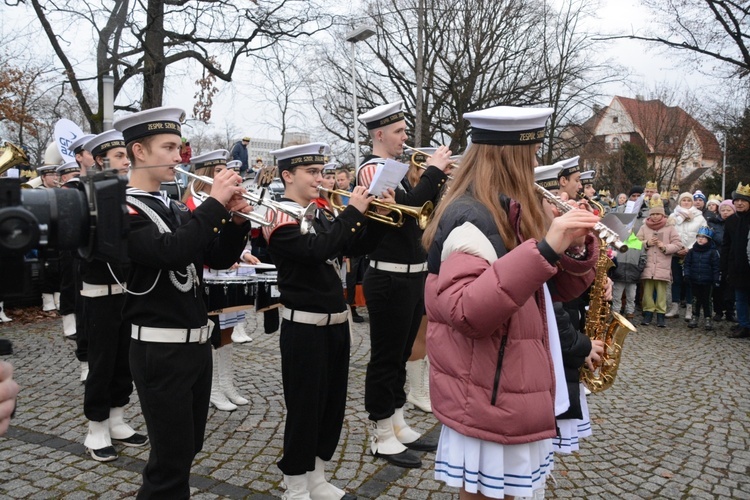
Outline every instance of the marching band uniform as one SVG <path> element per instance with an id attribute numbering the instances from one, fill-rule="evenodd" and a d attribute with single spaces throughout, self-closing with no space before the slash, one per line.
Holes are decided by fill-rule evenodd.
<path id="1" fill-rule="evenodd" d="M 80 260 L 80 274 L 82 282 L 80 297 L 85 313 L 82 319 L 88 342 L 89 375 L 86 382 L 84 401 L 84 414 L 89 421 L 88 432 L 84 443 L 94 460 L 105 462 L 119 458 L 112 444 L 113 439 L 125 445 L 138 447 L 146 445 L 149 438 L 136 432 L 124 422 L 124 406 L 128 404 L 133 387 L 128 358 L 130 339 L 130 324 L 122 320 L 122 313 L 127 266 L 111 265 L 104 260 Z M 111 151 L 125 152 L 125 143 L 121 132 L 110 130 L 96 136 L 85 144 L 85 149 L 91 152 L 95 159 L 106 158 Z M 111 164 L 114 169 L 126 169 L 130 162 Z"/>
<path id="2" fill-rule="evenodd" d="M 42 309 L 44 312 L 58 310 L 60 298 L 60 252 L 56 250 L 48 249 L 43 250 L 44 279 L 41 286 L 42 298 Z M 57 187 L 55 180 L 51 186 L 45 185 L 50 176 L 57 178 L 56 165 L 44 165 L 37 168 L 37 173 L 42 179 L 42 184 L 37 189 L 47 189 Z"/>
<path id="3" fill-rule="evenodd" d="M 211 319 L 216 323 L 212 336 L 212 355 L 213 367 L 210 400 L 210 404 L 222 411 L 235 411 L 238 405 L 246 405 L 250 402 L 239 394 L 234 385 L 234 371 L 232 361 L 232 343 L 222 345 L 221 331 L 229 329 L 236 329 L 244 331 L 243 325 L 245 318 L 245 311 L 238 311 L 211 315 Z M 195 172 L 213 178 L 214 168 L 223 167 L 230 168 L 239 171 L 240 161 L 227 162 L 229 151 L 223 149 L 213 151 L 192 158 L 192 165 Z M 197 196 L 190 196 L 184 202 L 192 212 L 203 202 Z M 222 271 L 207 268 L 203 268 L 203 276 L 218 276 Z M 232 342 L 234 341 L 234 332 L 232 332 Z"/>
<path id="4" fill-rule="evenodd" d="M 368 219 L 352 204 L 331 221 L 318 208 L 310 230 L 303 235 L 297 220 L 278 210 L 274 226 L 262 228 L 269 245 L 269 251 L 278 270 L 278 285 L 283 306 L 280 342 L 284 396 L 287 409 L 283 455 L 278 465 L 284 475 L 286 490 L 284 498 L 323 500 L 353 497 L 327 482 L 324 475 L 325 462 L 330 461 L 338 443 L 343 423 L 346 401 L 350 347 L 349 315 L 338 270 L 342 254 L 357 255 L 377 244 L 379 225 L 368 224 Z M 295 167 L 323 166 L 326 144 L 314 143 L 274 151 L 282 177 L 290 170 L 293 175 L 308 176 L 306 172 L 295 172 Z M 302 207 L 290 199 L 284 197 L 280 202 L 302 211 Z M 268 221 L 274 216 L 269 209 Z"/>
<path id="5" fill-rule="evenodd" d="M 80 293 L 82 285 L 80 270 L 81 259 L 78 257 L 78 253 L 74 251 L 69 253 L 74 262 L 73 266 L 74 280 L 76 288 L 75 309 L 75 329 L 76 357 L 81 364 L 81 382 L 85 382 L 89 374 L 88 350 L 89 346 L 88 336 L 83 321 L 86 314 Z M 81 175 L 86 175 L 86 169 L 93 166 L 93 159 L 91 156 L 91 152 L 87 150 L 85 146 L 87 142 L 94 138 L 95 134 L 85 134 L 75 139 L 69 148 L 75 155 L 76 162 L 81 170 Z M 63 188 L 77 189 L 83 192 L 84 188 L 79 177 L 74 177 L 64 184 Z M 86 162 L 91 162 L 92 165 L 86 165 Z M 63 322 L 63 330 L 65 330 L 65 325 Z"/>
<path id="6" fill-rule="evenodd" d="M 245 245 L 249 223 L 236 224 L 224 206 L 215 198 L 209 198 L 191 214 L 185 205 L 159 192 L 148 192 L 132 186 L 126 192 L 131 224 L 128 246 L 131 262 L 122 320 L 131 323 L 130 366 L 141 404 L 151 444 L 151 451 L 143 475 L 143 484 L 137 498 L 188 498 L 190 468 L 195 455 L 202 449 L 208 409 L 212 366 L 209 339 L 210 327 L 205 304 L 199 292 L 201 278 L 197 271 L 206 263 L 218 268 L 227 268 L 236 261 Z M 161 164 L 167 158 L 176 165 L 179 161 L 180 119 L 185 113 L 177 108 L 156 108 L 130 115 L 115 122 L 114 127 L 122 132 L 134 159 L 131 184 L 158 188 L 158 182 L 174 175 L 169 167 L 140 165 L 136 158 L 157 158 Z M 148 140 L 165 145 L 162 149 L 145 147 Z"/>
<path id="7" fill-rule="evenodd" d="M 406 379 L 406 364 L 424 312 L 424 287 L 427 270 L 426 254 L 421 245 L 421 231 L 413 218 L 406 216 L 402 227 L 386 226 L 384 239 L 377 248 L 368 254 L 370 263 L 364 277 L 363 284 L 370 320 L 371 357 L 367 367 L 365 386 L 365 406 L 374 427 L 371 449 L 372 453 L 402 467 L 420 467 L 421 460 L 406 450 L 433 451 L 437 443 L 427 441 L 409 427 L 404 420 L 403 409 L 406 399 L 404 387 Z M 436 166 L 429 166 L 414 188 L 404 179 L 395 193 L 395 203 L 416 206 L 437 198 L 448 176 Z M 404 114 L 400 102 L 377 107 L 359 117 L 369 131 L 404 121 Z M 369 156 L 357 170 L 357 184 L 369 188 L 377 168 L 387 159 Z"/>
<path id="8" fill-rule="evenodd" d="M 63 334 L 67 339 L 76 340 L 76 298 L 81 287 L 76 282 L 76 277 L 80 278 L 78 267 L 79 264 L 78 259 L 74 258 L 73 252 L 65 251 L 60 253 L 60 305 L 59 310 L 63 320 Z M 76 173 L 80 173 L 81 169 L 75 161 L 63 164 L 56 168 L 61 180 L 65 177 Z M 63 182 L 62 187 L 67 188 L 75 187 L 74 185 L 78 183 L 78 177 L 74 177 L 75 181 L 71 180 Z"/>

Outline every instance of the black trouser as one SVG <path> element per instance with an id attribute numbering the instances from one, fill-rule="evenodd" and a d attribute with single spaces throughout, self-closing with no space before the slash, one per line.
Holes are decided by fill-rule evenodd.
<path id="1" fill-rule="evenodd" d="M 406 377 L 406 363 L 411 355 L 412 346 L 417 334 L 424 310 L 424 289 L 426 273 L 391 273 L 369 267 L 365 274 L 363 285 L 370 321 L 371 356 L 367 367 L 365 385 L 365 406 L 370 420 L 377 421 L 391 417 L 396 409 L 404 406 L 406 399 L 404 388 Z"/>
<path id="2" fill-rule="evenodd" d="M 177 344 L 145 342 L 130 340 L 130 365 L 146 424 L 151 447 L 148 461 L 143 472 L 143 484 L 136 498 L 189 499 L 189 482 L 190 470 L 194 457 L 202 450 L 208 411 L 212 372 L 211 347 L 209 343 L 185 343 Z"/>
<path id="3" fill-rule="evenodd" d="M 734 308 L 735 299 L 733 287 L 727 283 L 726 278 L 722 276 L 720 287 L 714 289 L 712 293 L 714 313 L 730 315 L 734 313 L 735 306 Z"/>
<path id="4" fill-rule="evenodd" d="M 76 292 L 78 294 L 75 301 L 76 337 L 76 347 L 75 354 L 77 359 L 82 362 L 88 362 L 88 333 L 85 318 L 88 312 L 88 308 L 82 299 L 82 296 Z"/>
<path id="5" fill-rule="evenodd" d="M 56 257 L 44 260 L 44 274 L 43 281 L 41 285 L 41 293 L 46 294 L 52 294 L 60 291 L 61 278 L 60 273 L 60 259 Z"/>
<path id="6" fill-rule="evenodd" d="M 273 308 L 263 311 L 264 321 L 264 332 L 269 334 L 279 330 L 279 308 Z M 259 259 L 263 263 L 273 264 L 271 257 L 265 246 L 260 246 L 256 244 L 257 238 L 252 241 L 251 254 Z M 269 289 L 265 287 L 259 286 L 258 291 L 259 299 L 258 304 L 269 304 L 272 300 L 269 295 Z"/>
<path id="7" fill-rule="evenodd" d="M 76 312 L 76 300 L 79 288 L 76 278 L 78 274 L 77 270 L 79 262 L 71 257 L 70 252 L 61 252 L 60 259 L 60 270 L 59 275 L 60 281 L 59 285 L 60 297 L 60 303 L 59 312 L 63 315 L 71 314 Z"/>
<path id="8" fill-rule="evenodd" d="M 691 286 L 693 298 L 693 309 L 692 314 L 694 319 L 697 320 L 700 316 L 701 307 L 704 314 L 704 318 L 711 318 L 712 313 L 711 306 L 711 294 L 713 286 L 712 284 L 700 284 L 692 283 Z"/>
<path id="9" fill-rule="evenodd" d="M 349 364 L 350 338 L 348 322 L 322 327 L 291 322 L 285 319 L 281 325 L 280 344 L 284 397 L 287 410 L 284 434 L 284 446 L 283 455 L 277 466 L 285 475 L 300 475 L 315 469 L 315 456 L 329 462 L 338 444 L 345 414 Z"/>
<path id="10" fill-rule="evenodd" d="M 94 298 L 82 297 L 87 313 L 84 319 L 85 329 L 89 333 L 88 342 L 88 350 L 89 374 L 86 382 L 84 400 L 84 414 L 88 420 L 100 422 L 109 418 L 110 408 L 121 407 L 126 405 L 132 392 L 132 380 L 129 363 L 130 325 L 121 320 L 125 294 L 120 294 Z"/>
<path id="11" fill-rule="evenodd" d="M 368 264 L 368 259 L 363 256 L 358 257 L 349 257 L 349 270 L 346 274 L 347 303 L 351 306 L 354 305 L 356 297 L 356 285 L 362 281 L 364 273 L 364 267 Z"/>

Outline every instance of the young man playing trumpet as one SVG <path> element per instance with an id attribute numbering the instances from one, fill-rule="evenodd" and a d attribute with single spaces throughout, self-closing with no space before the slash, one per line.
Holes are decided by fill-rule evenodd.
<path id="1" fill-rule="evenodd" d="M 284 433 L 283 455 L 278 465 L 284 475 L 285 491 L 284 498 L 288 500 L 337 500 L 341 498 L 355 498 L 327 481 L 324 473 L 325 463 L 330 461 L 339 441 L 345 411 L 350 347 L 349 312 L 344 299 L 339 271 L 342 254 L 357 255 L 369 250 L 378 244 L 383 226 L 370 220 L 363 215 L 374 198 L 362 187 L 356 187 L 352 193 L 348 206 L 334 218 L 328 218 L 319 207 L 308 231 L 301 231 L 299 220 L 277 210 L 275 225 L 263 228 L 269 251 L 278 270 L 278 285 L 283 306 L 280 342 L 284 396 L 287 412 Z M 313 143 L 274 151 L 285 190 L 281 203 L 302 214 L 319 196 L 327 144 Z M 267 219 L 272 221 L 273 211 L 269 208 Z"/>
<path id="2" fill-rule="evenodd" d="M 424 311 L 424 286 L 427 273 L 426 253 L 421 245 L 422 232 L 413 218 L 407 216 L 402 227 L 388 226 L 382 243 L 368 255 L 371 261 L 362 281 L 370 319 L 371 356 L 367 369 L 365 385 L 365 407 L 373 424 L 371 452 L 397 466 L 413 468 L 421 466 L 421 459 L 407 450 L 431 451 L 436 449 L 437 443 L 426 439 L 408 426 L 404 417 L 406 366 Z M 373 152 L 357 170 L 357 184 L 368 189 L 379 165 L 401 156 L 407 136 L 404 115 L 400 102 L 378 106 L 358 118 L 367 126 L 372 142 Z M 396 203 L 417 207 L 436 199 L 448 177 L 451 167 L 450 150 L 442 145 L 427 162 L 427 168 L 416 186 L 412 187 L 405 178 L 395 192 Z"/>

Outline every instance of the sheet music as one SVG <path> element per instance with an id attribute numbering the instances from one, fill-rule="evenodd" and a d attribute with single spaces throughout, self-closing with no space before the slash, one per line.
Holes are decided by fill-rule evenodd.
<path id="1" fill-rule="evenodd" d="M 409 166 L 406 164 L 398 162 L 392 159 L 387 159 L 384 163 L 378 166 L 369 189 L 369 193 L 379 196 L 389 188 L 396 189 L 400 182 L 407 173 Z"/>

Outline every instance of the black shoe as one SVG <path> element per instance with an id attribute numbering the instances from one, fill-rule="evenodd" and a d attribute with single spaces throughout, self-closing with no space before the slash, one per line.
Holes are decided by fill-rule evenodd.
<path id="1" fill-rule="evenodd" d="M 641 323 L 641 325 L 647 326 L 650 325 L 653 318 L 653 312 L 649 311 L 643 313 L 643 319 Z"/>
<path id="2" fill-rule="evenodd" d="M 737 323 L 737 319 L 735 313 L 733 312 L 727 312 L 726 315 L 726 319 L 727 321 Z"/>
<path id="3" fill-rule="evenodd" d="M 345 495 L 339 500 L 357 500 L 357 497 L 358 496 L 347 493 L 343 494 Z"/>
<path id="4" fill-rule="evenodd" d="M 64 335 L 64 336 L 66 340 L 77 341 L 77 334 L 74 334 L 70 335 Z"/>
<path id="5" fill-rule="evenodd" d="M 400 453 L 387 455 L 375 452 L 375 457 L 383 458 L 390 463 L 399 467 L 408 468 L 421 468 L 422 464 L 421 459 L 409 451 L 407 450 Z"/>
<path id="6" fill-rule="evenodd" d="M 693 318 L 690 320 L 688 324 L 688 328 L 697 328 L 698 324 L 698 320 L 694 315 Z"/>
<path id="7" fill-rule="evenodd" d="M 681 300 L 680 302 L 680 306 L 681 308 L 685 308 L 686 306 L 686 302 L 685 300 Z"/>
<path id="8" fill-rule="evenodd" d="M 0 339 L 0 355 L 8 355 L 13 354 L 12 342 L 10 340 L 4 339 Z"/>
<path id="9" fill-rule="evenodd" d="M 714 321 L 718 322 L 722 321 L 723 316 L 722 313 L 718 312 L 714 315 L 713 320 Z"/>
<path id="10" fill-rule="evenodd" d="M 711 319 L 706 319 L 704 329 L 707 331 L 711 331 L 714 329 L 713 324 Z"/>
<path id="11" fill-rule="evenodd" d="M 114 441 L 122 444 L 126 446 L 135 447 L 140 447 L 148 444 L 149 440 L 147 436 L 138 433 L 134 433 L 133 435 L 127 438 L 122 439 L 110 438 Z"/>
<path id="12" fill-rule="evenodd" d="M 359 315 L 354 306 L 349 306 L 351 307 L 351 311 L 352 321 L 355 323 L 360 323 L 364 322 L 364 318 L 360 315 Z"/>
<path id="13" fill-rule="evenodd" d="M 96 450 L 92 449 L 88 449 L 91 456 L 94 460 L 101 462 L 107 462 L 115 460 L 118 458 L 115 448 L 113 446 L 109 446 Z"/>
<path id="14" fill-rule="evenodd" d="M 401 443 L 408 448 L 415 451 L 427 451 L 429 452 L 436 451 L 438 445 L 437 441 L 433 439 L 429 439 L 425 437 L 421 437 L 416 440 L 410 443 Z"/>
<path id="15" fill-rule="evenodd" d="M 665 313 L 658 313 L 656 314 L 657 320 L 657 327 L 664 328 L 666 327 L 665 320 Z"/>
<path id="16" fill-rule="evenodd" d="M 749 338 L 750 336 L 750 328 L 744 327 L 737 331 L 737 332 L 730 335 L 729 334 L 729 338 Z"/>

